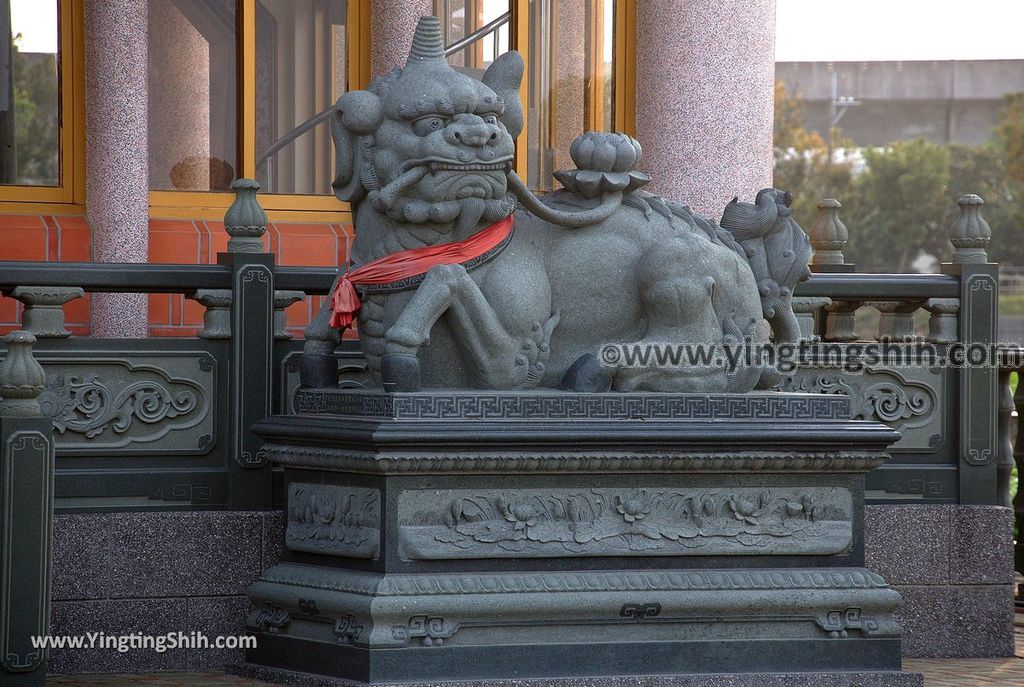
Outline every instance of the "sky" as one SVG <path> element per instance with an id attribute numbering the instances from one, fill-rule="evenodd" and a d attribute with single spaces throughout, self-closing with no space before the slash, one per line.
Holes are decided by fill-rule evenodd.
<path id="1" fill-rule="evenodd" d="M 22 52 L 36 52 L 57 53 L 57 2 L 53 0 L 12 0 L 11 5 L 12 34 L 22 33 L 22 40 L 19 45 Z"/>
<path id="2" fill-rule="evenodd" d="M 1024 59 L 1024 0 L 777 0 L 776 61 L 940 60 L 949 59 Z M 56 0 L 11 0 L 13 32 L 23 34 L 21 49 L 27 52 L 56 52 L 57 24 Z"/>
<path id="3" fill-rule="evenodd" d="M 777 0 L 776 27 L 776 61 L 940 60 L 959 59 L 1024 59 L 1024 0 Z"/>

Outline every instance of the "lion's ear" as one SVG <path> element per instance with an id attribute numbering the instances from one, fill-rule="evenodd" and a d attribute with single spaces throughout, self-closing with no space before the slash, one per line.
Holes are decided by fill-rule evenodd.
<path id="1" fill-rule="evenodd" d="M 359 170 L 361 159 L 357 145 L 360 136 L 373 134 L 382 122 L 382 108 L 379 96 L 369 91 L 359 90 L 346 93 L 337 101 L 331 123 L 332 136 L 335 148 L 335 178 L 332 184 L 336 197 L 343 201 L 359 200 L 364 190 L 361 184 Z"/>
<path id="2" fill-rule="evenodd" d="M 520 86 L 524 71 L 524 62 L 517 51 L 509 51 L 496 58 L 485 72 L 482 78 L 482 82 L 494 91 L 504 101 L 504 112 L 500 119 L 514 139 L 522 130 L 524 121 L 522 104 L 519 95 Z"/>

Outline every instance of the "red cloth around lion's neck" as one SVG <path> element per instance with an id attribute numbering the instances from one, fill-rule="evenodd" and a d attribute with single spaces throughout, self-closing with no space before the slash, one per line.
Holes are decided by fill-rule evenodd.
<path id="1" fill-rule="evenodd" d="M 439 244 L 401 251 L 381 257 L 345 273 L 338 282 L 331 296 L 332 315 L 330 325 L 337 328 L 348 328 L 361 308 L 361 302 L 355 290 L 354 285 L 382 285 L 422 275 L 437 265 L 450 264 L 461 264 L 479 257 L 502 243 L 510 235 L 514 223 L 513 216 L 509 215 L 462 241 L 451 243 Z"/>

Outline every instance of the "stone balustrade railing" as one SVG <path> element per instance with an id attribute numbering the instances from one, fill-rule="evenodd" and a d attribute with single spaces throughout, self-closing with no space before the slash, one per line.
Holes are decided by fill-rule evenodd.
<path id="1" fill-rule="evenodd" d="M 301 343 L 289 340 L 284 327 L 284 308 L 305 298 L 328 294 L 339 268 L 277 266 L 262 244 L 267 219 L 256 200 L 256 182 L 237 182 L 237 199 L 224 219 L 230 247 L 213 265 L 0 262 L 0 291 L 25 303 L 21 326 L 37 337 L 37 355 L 50 375 L 41 399 L 44 414 L 53 419 L 58 456 L 57 495 L 63 497 L 113 496 L 166 501 L 169 507 L 221 505 L 259 509 L 281 502 L 272 470 L 247 426 L 271 412 L 287 412 L 300 380 Z M 851 230 L 842 222 L 840 202 L 828 198 L 819 203 L 819 217 L 808 231 L 814 250 L 811 279 L 797 286 L 794 303 L 804 340 L 847 347 L 873 343 L 901 346 L 935 346 L 940 352 L 959 342 L 988 343 L 995 339 L 997 267 L 987 262 L 985 251 L 990 231 L 981 214 L 982 199 L 969 194 L 960 199 L 960 216 L 949 229 L 955 257 L 939 274 L 858 274 L 844 253 Z M 998 468 L 996 369 L 901 369 L 882 364 L 854 373 L 811 360 L 808 365 L 787 375 L 782 387 L 854 394 L 860 416 L 890 423 L 904 433 L 889 465 L 869 476 L 869 500 L 938 503 L 992 503 L 1005 501 L 1005 462 Z M 204 326 L 197 338 L 111 339 L 69 336 L 61 305 L 88 292 L 182 293 L 205 306 Z M 367 375 L 356 342 L 323 336 L 319 363 L 348 385 L 362 385 Z M 104 478 L 102 494 L 88 470 L 112 469 L 124 479 Z"/>

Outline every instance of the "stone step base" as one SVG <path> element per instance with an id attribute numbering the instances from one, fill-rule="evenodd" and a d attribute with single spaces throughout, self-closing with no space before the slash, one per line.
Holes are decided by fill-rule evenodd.
<path id="1" fill-rule="evenodd" d="M 373 687 L 923 687 L 924 681 L 921 673 L 882 671 L 872 672 L 719 673 L 715 674 L 665 675 L 484 680 L 437 681 L 414 683 L 378 683 Z M 249 663 L 228 665 L 227 672 L 238 676 L 297 687 L 365 687 L 366 683 L 266 667 Z"/>

